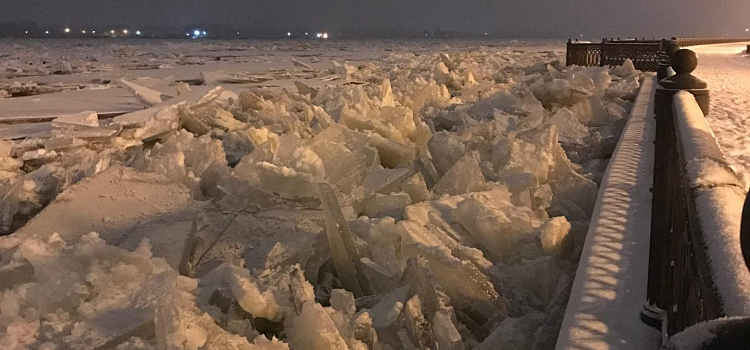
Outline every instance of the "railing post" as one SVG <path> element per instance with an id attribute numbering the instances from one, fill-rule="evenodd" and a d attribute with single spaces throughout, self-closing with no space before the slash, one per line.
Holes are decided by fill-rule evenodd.
<path id="1" fill-rule="evenodd" d="M 672 202 L 681 182 L 677 152 L 674 118 L 672 108 L 673 97 L 678 91 L 685 90 L 693 93 L 705 116 L 709 108 L 709 91 L 706 83 L 691 74 L 697 66 L 697 57 L 693 51 L 685 49 L 667 43 L 665 50 L 671 57 L 671 64 L 676 74 L 660 81 L 655 94 L 654 110 L 656 117 L 655 149 L 652 197 L 652 210 L 647 298 L 641 313 L 641 319 L 646 323 L 659 329 L 666 314 L 665 310 L 673 305 L 672 295 L 674 283 L 672 247 L 672 230 L 673 226 L 672 217 L 676 203 Z"/>
<path id="2" fill-rule="evenodd" d="M 750 270 L 750 193 L 746 198 L 745 203 L 743 209 L 741 225 L 740 241 L 743 254 L 746 265 Z"/>

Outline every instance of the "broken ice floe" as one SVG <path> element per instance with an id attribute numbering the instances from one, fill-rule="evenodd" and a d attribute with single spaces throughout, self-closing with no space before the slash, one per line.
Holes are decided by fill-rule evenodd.
<path id="1" fill-rule="evenodd" d="M 121 81 L 149 108 L 102 121 L 94 111 L 59 117 L 47 137 L 0 142 L 0 231 L 13 234 L 0 238 L 0 344 L 7 348 L 37 347 L 179 349 L 446 349 L 545 348 L 555 338 L 601 179 L 641 77 L 629 64 L 616 68 L 562 68 L 554 54 L 483 50 L 415 56 L 393 54 L 375 63 L 356 66 L 334 62 L 327 73 L 338 79 L 368 83 L 315 88 L 300 81 L 294 90 L 251 89 L 238 95 L 220 87 L 177 87 L 172 99 L 146 80 Z M 207 85 L 254 82 L 265 77 L 212 71 L 202 74 Z M 293 65 L 303 71 L 315 70 L 308 64 L 292 58 Z"/>

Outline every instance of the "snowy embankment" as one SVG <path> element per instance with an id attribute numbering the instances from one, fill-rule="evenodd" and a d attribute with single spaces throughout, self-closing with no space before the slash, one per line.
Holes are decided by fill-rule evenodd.
<path id="1" fill-rule="evenodd" d="M 15 233 L 0 239 L 0 346 L 5 349 L 358 349 L 546 349 L 554 346 L 601 180 L 643 77 L 630 63 L 618 68 L 562 68 L 556 53 L 482 49 L 449 54 L 393 54 L 380 61 L 356 67 L 337 63 L 324 73 L 345 84 L 318 89 L 298 81 L 296 92 L 255 89 L 236 94 L 218 87 L 207 93 L 186 85 L 148 80 L 141 83 L 169 85 L 178 96 L 170 101 L 153 89 L 123 81 L 149 109 L 101 121 L 90 111 L 57 118 L 49 131 L 24 140 L 0 143 L 2 230 Z M 229 82 L 246 76 L 204 74 L 204 80 Z M 296 64 L 302 70 L 316 70 L 302 61 Z"/>
<path id="2" fill-rule="evenodd" d="M 710 112 L 707 118 L 710 126 L 727 160 L 735 169 L 737 173 L 744 181 L 746 189 L 750 184 L 750 121 L 750 73 L 750 56 L 745 52 L 749 42 L 740 43 L 708 45 L 689 47 L 699 55 L 699 63 L 694 75 L 706 81 L 711 94 L 711 101 Z"/>

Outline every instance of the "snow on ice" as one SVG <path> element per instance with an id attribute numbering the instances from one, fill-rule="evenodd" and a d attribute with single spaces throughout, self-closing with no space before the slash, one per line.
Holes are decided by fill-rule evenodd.
<path id="1" fill-rule="evenodd" d="M 599 180 L 616 145 L 642 74 L 629 63 L 615 69 L 563 67 L 556 52 L 483 47 L 418 55 L 396 52 L 358 66 L 332 61 L 330 68 L 292 58 L 295 73 L 321 76 L 315 84 L 300 79 L 286 89 L 254 88 L 235 93 L 226 85 L 262 81 L 283 73 L 243 74 L 207 70 L 202 76 L 208 86 L 193 86 L 158 78 L 120 80 L 147 108 L 106 120 L 89 111 L 55 119 L 52 130 L 23 139 L 0 141 L 0 197 L 0 257 L 0 346 L 4 349 L 301 349 L 314 350 L 483 349 L 550 348 L 556 339 L 585 231 L 595 202 Z M 5 70 L 17 76 L 49 71 L 49 67 L 33 64 Z M 179 55 L 173 64 L 189 59 Z M 66 64 L 67 68 L 95 67 Z"/>

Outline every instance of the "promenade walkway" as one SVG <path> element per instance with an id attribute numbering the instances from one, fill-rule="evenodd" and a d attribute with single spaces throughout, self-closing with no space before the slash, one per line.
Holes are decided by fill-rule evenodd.
<path id="1" fill-rule="evenodd" d="M 749 42 L 696 46 L 689 48 L 698 54 L 699 60 L 698 68 L 693 74 L 706 81 L 711 91 L 711 110 L 708 119 L 709 124 L 723 150 L 726 160 L 735 167 L 738 174 L 745 179 L 746 186 L 750 185 L 750 131 L 750 76 L 750 56 L 745 51 Z"/>

